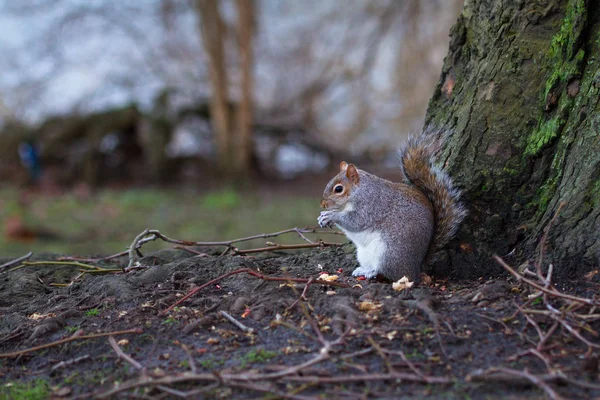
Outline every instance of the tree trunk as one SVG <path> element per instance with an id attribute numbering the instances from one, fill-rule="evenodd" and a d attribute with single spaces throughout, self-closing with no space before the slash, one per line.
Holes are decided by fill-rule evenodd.
<path id="1" fill-rule="evenodd" d="M 450 254 L 457 274 L 464 277 L 494 273 L 501 271 L 489 257 L 493 252 L 516 264 L 531 255 L 561 203 L 566 203 L 549 232 L 547 262 L 553 262 L 560 277 L 579 276 L 592 266 L 597 266 L 600 255 L 600 107 L 599 100 L 600 78 L 600 4 L 593 0 L 562 0 L 550 1 L 518 0 L 468 0 L 452 32 L 450 47 L 439 82 L 428 108 L 425 125 L 451 129 L 453 133 L 442 155 L 447 170 L 464 189 L 470 215 L 460 234 L 461 250 Z"/>
<path id="2" fill-rule="evenodd" d="M 195 4 L 201 27 L 201 34 L 206 52 L 209 60 L 209 72 L 212 89 L 211 104 L 211 121 L 217 145 L 219 169 L 226 175 L 230 173 L 232 166 L 233 156 L 231 152 L 232 140 L 231 136 L 230 117 L 228 105 L 228 81 L 225 60 L 223 22 L 218 8 L 219 0 L 196 0 Z"/>
<path id="3" fill-rule="evenodd" d="M 240 60 L 241 90 L 241 96 L 237 111 L 237 133 L 235 142 L 237 146 L 236 157 L 236 170 L 242 174 L 246 174 L 250 171 L 253 147 L 252 142 L 252 105 L 253 77 L 253 40 L 255 23 L 254 0 L 237 0 L 238 20 L 238 37 Z"/>

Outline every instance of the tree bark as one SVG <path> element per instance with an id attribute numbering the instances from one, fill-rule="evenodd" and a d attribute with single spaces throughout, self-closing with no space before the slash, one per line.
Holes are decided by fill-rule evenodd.
<path id="1" fill-rule="evenodd" d="M 233 155 L 231 148 L 232 144 L 230 121 L 230 115 L 228 105 L 228 80 L 225 60 L 223 22 L 219 10 L 219 0 L 196 0 L 194 4 L 199 15 L 202 40 L 209 59 L 209 72 L 212 90 L 211 103 L 211 119 L 217 146 L 219 168 L 225 175 L 229 174 L 232 168 Z"/>
<path id="2" fill-rule="evenodd" d="M 241 91 L 241 96 L 237 111 L 237 136 L 235 141 L 237 146 L 236 157 L 236 170 L 242 174 L 246 174 L 250 171 L 253 147 L 252 142 L 252 108 L 253 104 L 252 100 L 253 84 L 253 39 L 255 27 L 255 13 L 254 9 L 255 5 L 253 0 L 237 0 L 236 4 L 238 12 L 238 39 L 240 59 Z"/>
<path id="3" fill-rule="evenodd" d="M 477 276 L 501 271 L 489 258 L 493 252 L 516 264 L 531 256 L 561 203 L 566 203 L 549 233 L 547 262 L 553 262 L 559 276 L 579 276 L 593 266 L 597 266 L 600 258 L 600 107 L 599 100 L 600 78 L 600 4 L 593 0 L 564 0 L 548 1 L 520 0 L 468 0 L 452 31 L 450 47 L 441 76 L 428 108 L 425 124 L 454 131 L 442 154 L 442 160 L 449 173 L 464 189 L 471 215 L 460 233 L 461 249 L 450 253 L 457 276 Z"/>
<path id="4" fill-rule="evenodd" d="M 225 58 L 223 21 L 219 13 L 219 0 L 195 0 L 197 13 L 200 17 L 201 30 L 204 46 L 208 55 L 211 84 L 212 88 L 211 105 L 211 120 L 216 138 L 218 153 L 218 162 L 220 171 L 228 178 L 243 178 L 247 176 L 251 169 L 253 147 L 252 138 L 252 110 L 253 72 L 253 39 L 255 28 L 255 4 L 253 0 L 236 0 L 238 14 L 237 39 L 239 55 L 240 87 L 240 98 L 234 109 L 229 108 L 228 84 L 229 84 L 227 65 Z"/>

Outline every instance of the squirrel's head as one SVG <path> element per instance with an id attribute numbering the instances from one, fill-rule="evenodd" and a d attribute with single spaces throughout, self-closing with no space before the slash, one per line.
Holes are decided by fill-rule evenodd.
<path id="1" fill-rule="evenodd" d="M 349 164 L 344 161 L 340 162 L 340 171 L 334 178 L 330 180 L 325 189 L 323 194 L 323 198 L 321 202 L 321 207 L 327 209 L 334 209 L 339 210 L 344 208 L 348 201 L 352 192 L 358 184 L 360 180 L 358 170 L 353 164 Z"/>

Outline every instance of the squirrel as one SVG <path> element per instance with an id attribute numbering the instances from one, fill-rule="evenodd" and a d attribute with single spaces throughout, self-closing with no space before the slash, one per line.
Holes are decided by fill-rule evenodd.
<path id="1" fill-rule="evenodd" d="M 433 165 L 433 160 L 446 136 L 438 133 L 428 132 L 418 137 L 411 137 L 399 151 L 400 166 L 405 178 L 405 183 L 395 183 L 378 177 L 343 161 L 340 164 L 340 171 L 326 186 L 321 203 L 322 211 L 317 220 L 321 227 L 337 225 L 356 246 L 359 265 L 351 275 L 373 278 L 379 275 L 395 281 L 405 276 L 413 281 L 418 281 L 422 265 L 430 253 L 446 244 L 455 234 L 467 211 L 460 201 L 460 191 L 454 187 L 448 175 Z"/>

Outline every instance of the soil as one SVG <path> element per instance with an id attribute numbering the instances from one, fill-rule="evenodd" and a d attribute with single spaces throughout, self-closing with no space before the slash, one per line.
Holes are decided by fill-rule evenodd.
<path id="1" fill-rule="evenodd" d="M 524 351 L 537 348 L 538 334 L 517 309 L 533 293 L 529 288 L 506 277 L 464 282 L 426 279 L 410 291 L 395 292 L 390 283 L 354 279 L 350 273 L 356 266 L 352 245 L 319 250 L 251 256 L 219 255 L 218 249 L 199 256 L 184 250 L 164 250 L 140 259 L 142 267 L 126 273 L 88 274 L 65 288 L 53 285 L 70 283 L 79 273 L 77 266 L 33 265 L 16 270 L 0 272 L 0 353 L 0 376 L 5 383 L 0 392 L 0 398 L 14 396 L 11 387 L 38 380 L 47 383 L 47 395 L 54 398 L 193 398 L 442 398 L 446 399 L 531 398 L 598 398 L 598 348 L 588 346 L 559 326 L 549 337 L 539 356 Z M 322 271 L 337 275 L 346 288 L 312 282 L 299 302 L 307 284 L 263 280 L 245 273 L 232 275 L 206 287 L 169 312 L 163 311 L 192 289 L 240 268 L 248 268 L 265 275 L 289 278 L 317 278 Z M 117 354 L 106 336 L 71 341 L 12 356 L 6 354 L 71 337 L 138 329 L 136 333 L 113 335 L 127 360 Z M 598 286 L 587 282 L 573 282 L 559 289 L 592 299 Z M 591 320 L 580 335 L 597 346 L 598 322 Z M 105 268 L 121 268 L 127 264 L 127 258 L 91 263 Z M 253 332 L 243 331 L 220 312 L 225 311 Z M 56 260 L 58 255 L 40 254 L 29 261 Z M 549 327 L 539 320 L 542 332 Z"/>

